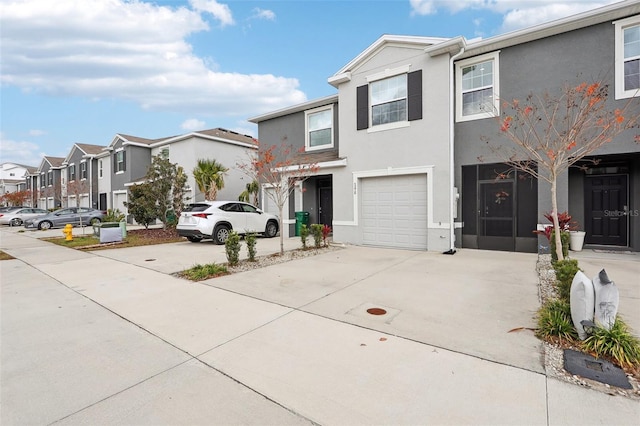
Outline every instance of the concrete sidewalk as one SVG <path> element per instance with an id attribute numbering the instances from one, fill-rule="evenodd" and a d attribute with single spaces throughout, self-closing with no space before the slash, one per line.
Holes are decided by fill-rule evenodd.
<path id="1" fill-rule="evenodd" d="M 538 306 L 534 255 L 461 250 L 455 257 L 422 252 L 354 247 L 196 284 L 167 275 L 198 263 L 209 263 L 224 255 L 223 247 L 207 244 L 180 243 L 86 253 L 55 246 L 24 234 L 0 231 L 0 248 L 19 259 L 0 262 L 2 286 L 1 424 L 219 424 L 287 424 L 294 423 L 341 424 L 638 424 L 640 402 L 568 385 L 544 376 L 540 344 L 530 332 L 508 333 L 512 328 L 533 326 L 532 316 Z M 259 239 L 259 255 L 278 250 L 277 239 Z M 368 307 L 383 307 L 389 314 L 378 317 L 365 313 Z M 287 247 L 298 247 L 297 239 L 289 239 Z"/>

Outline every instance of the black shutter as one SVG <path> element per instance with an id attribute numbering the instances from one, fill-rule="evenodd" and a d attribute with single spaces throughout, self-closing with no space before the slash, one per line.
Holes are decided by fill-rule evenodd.
<path id="1" fill-rule="evenodd" d="M 418 70 L 408 74 L 407 82 L 408 100 L 408 120 L 410 121 L 422 119 L 422 70 Z"/>
<path id="2" fill-rule="evenodd" d="M 118 171 L 117 168 L 117 152 L 115 152 L 113 158 L 113 169 L 112 173 L 116 173 Z"/>
<path id="3" fill-rule="evenodd" d="M 357 94 L 356 98 L 357 104 L 356 108 L 357 110 L 357 130 L 360 130 L 368 128 L 369 109 L 368 102 L 368 85 L 366 85 L 357 87 Z"/>
<path id="4" fill-rule="evenodd" d="M 122 151 L 123 157 L 122 155 L 123 161 L 123 171 L 126 171 L 126 151 Z"/>

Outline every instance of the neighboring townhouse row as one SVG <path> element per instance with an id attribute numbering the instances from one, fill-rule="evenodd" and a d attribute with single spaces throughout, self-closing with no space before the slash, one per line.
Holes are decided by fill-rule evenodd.
<path id="1" fill-rule="evenodd" d="M 318 172 L 300 185 L 304 188 L 290 199 L 289 216 L 284 218 L 292 234 L 294 211 L 309 211 L 311 222 L 332 225 L 334 240 L 353 244 L 453 252 L 458 247 L 534 252 L 545 242 L 532 232 L 546 222 L 543 214 L 551 210 L 549 185 L 521 172 L 510 173 L 506 179 L 496 180 L 497 175 L 508 169 L 501 158 L 487 149 L 482 137 L 487 136 L 497 145 L 510 143 L 499 132 L 500 99 L 525 99 L 529 93 L 561 94 L 564 86 L 601 78 L 610 88 L 608 108 L 619 108 L 631 101 L 629 114 L 640 114 L 640 1 L 624 1 L 579 15 L 484 40 L 449 39 L 384 35 L 327 80 L 339 93 L 249 119 L 258 125 L 260 144 L 276 144 L 283 140 L 294 141 L 320 166 Z M 560 176 L 558 183 L 559 211 L 567 210 L 586 232 L 587 245 L 640 249 L 640 150 L 631 130 L 598 151 L 582 166 Z"/>
<path id="2" fill-rule="evenodd" d="M 127 210 L 124 203 L 128 201 L 128 190 L 130 186 L 143 182 L 153 156 L 160 155 L 181 166 L 188 175 L 187 188 L 188 201 L 203 201 L 205 196 L 198 189 L 192 172 L 200 159 L 214 159 L 229 169 L 225 176 L 225 187 L 218 192 L 218 199 L 237 199 L 239 194 L 244 191 L 248 180 L 235 165 L 247 161 L 251 152 L 257 150 L 257 141 L 250 136 L 219 128 L 158 139 L 148 139 L 118 133 L 107 146 L 75 143 L 66 158 L 45 156 L 38 167 L 22 171 L 22 187 L 31 191 L 32 196 L 31 205 L 48 209 L 79 206 L 107 210 L 115 207 L 126 214 Z M 134 219 L 127 217 L 129 223 Z"/>
<path id="3" fill-rule="evenodd" d="M 0 198 L 5 194 L 26 190 L 26 177 L 31 173 L 35 172 L 35 167 L 14 163 L 9 162 L 0 164 Z"/>

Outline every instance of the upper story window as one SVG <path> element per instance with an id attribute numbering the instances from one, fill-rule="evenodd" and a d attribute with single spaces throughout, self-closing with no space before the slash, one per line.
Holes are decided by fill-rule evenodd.
<path id="1" fill-rule="evenodd" d="M 461 61 L 456 64 L 456 117 L 457 121 L 463 121 L 494 117 L 499 115 L 499 71 L 498 52 L 489 54 Z"/>
<path id="2" fill-rule="evenodd" d="M 47 186 L 53 186 L 53 171 L 51 170 L 50 169 L 47 173 Z"/>
<path id="3" fill-rule="evenodd" d="M 356 88 L 357 130 L 370 129 L 370 131 L 385 130 L 393 128 L 408 126 L 410 121 L 422 119 L 422 70 L 409 72 L 410 66 L 406 65 L 392 70 L 387 70 L 367 77 L 368 85 L 360 86 Z"/>
<path id="4" fill-rule="evenodd" d="M 83 180 L 87 179 L 87 163 L 83 161 L 83 162 L 80 163 L 80 179 Z"/>
<path id="5" fill-rule="evenodd" d="M 640 15 L 615 22 L 615 50 L 616 54 L 615 67 L 616 78 L 615 79 L 615 85 L 616 99 L 628 98 L 640 95 Z"/>
<path id="6" fill-rule="evenodd" d="M 305 139 L 306 150 L 314 150 L 334 147 L 333 136 L 333 106 L 327 106 L 308 111 L 305 112 L 306 120 L 306 141 Z"/>
<path id="7" fill-rule="evenodd" d="M 103 160 L 98 160 L 98 178 L 102 178 L 103 176 Z"/>
<path id="8" fill-rule="evenodd" d="M 397 76 L 382 80 L 370 83 L 371 97 L 371 120 L 372 126 L 407 120 L 407 74 L 402 74 Z"/>
<path id="9" fill-rule="evenodd" d="M 124 150 L 119 150 L 121 151 L 117 151 L 114 155 L 114 169 L 116 173 L 122 173 L 127 170 L 126 169 L 126 154 Z"/>
<path id="10" fill-rule="evenodd" d="M 68 178 L 69 182 L 74 181 L 75 181 L 76 177 L 76 174 L 75 165 L 71 164 L 73 165 L 69 165 L 68 170 Z"/>
<path id="11" fill-rule="evenodd" d="M 166 147 L 161 148 L 160 153 L 160 157 L 164 159 L 169 159 L 170 152 L 170 148 L 168 146 Z"/>
<path id="12" fill-rule="evenodd" d="M 46 185 L 46 179 L 44 171 L 40 176 L 40 185 L 43 189 Z"/>

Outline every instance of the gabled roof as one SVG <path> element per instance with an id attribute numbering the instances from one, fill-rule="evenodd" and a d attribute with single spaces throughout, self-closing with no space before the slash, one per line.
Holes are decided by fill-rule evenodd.
<path id="1" fill-rule="evenodd" d="M 339 84 L 350 80 L 352 72 L 369 60 L 385 47 L 391 45 L 410 47 L 418 49 L 423 49 L 429 46 L 438 44 L 447 41 L 447 38 L 411 36 L 391 35 L 383 35 L 355 58 L 328 79 L 330 84 L 337 88 Z"/>
<path id="2" fill-rule="evenodd" d="M 42 171 L 44 164 L 45 166 L 45 162 L 48 163 L 51 169 L 59 169 L 63 167 L 63 163 L 65 159 L 65 158 L 60 157 L 44 156 L 39 167 L 38 166 L 38 171 Z"/>
<path id="3" fill-rule="evenodd" d="M 640 13 L 640 2 L 636 0 L 626 0 L 564 18 L 523 29 L 514 31 L 479 41 L 468 41 L 461 37 L 454 38 L 448 43 L 428 47 L 424 50 L 431 56 L 435 56 L 445 53 L 457 53 L 463 46 L 465 51 L 458 59 L 462 59 L 475 56 L 508 47 L 552 36 L 595 25 L 620 19 Z"/>
<path id="4" fill-rule="evenodd" d="M 257 146 L 257 141 L 252 136 L 243 134 L 222 128 L 215 128 L 213 129 L 203 130 L 163 139 L 153 144 L 154 147 L 176 142 L 193 137 L 198 137 L 206 139 L 246 146 Z"/>
<path id="5" fill-rule="evenodd" d="M 105 147 L 103 146 L 90 144 L 76 143 L 69 152 L 63 163 L 65 166 L 69 162 L 72 156 L 74 151 L 77 149 L 81 151 L 84 157 L 93 157 L 103 152 Z"/>
<path id="6" fill-rule="evenodd" d="M 216 128 L 212 129 L 204 130 L 179 135 L 156 139 L 149 139 L 121 134 L 116 135 L 108 147 L 102 149 L 107 150 L 111 148 L 120 140 L 122 141 L 124 146 L 128 145 L 139 146 L 149 148 L 153 148 L 195 137 L 249 147 L 258 146 L 256 141 L 251 135 L 244 135 L 237 132 L 221 128 Z"/>
<path id="7" fill-rule="evenodd" d="M 334 94 L 329 96 L 309 101 L 299 104 L 284 108 L 251 118 L 247 121 L 257 123 L 274 118 L 291 114 L 298 112 L 304 111 L 338 102 L 338 95 Z"/>

